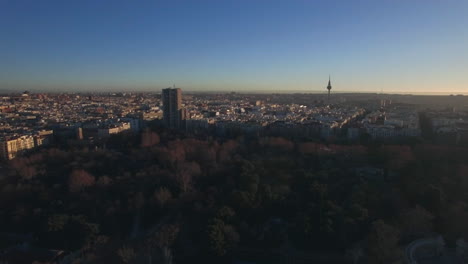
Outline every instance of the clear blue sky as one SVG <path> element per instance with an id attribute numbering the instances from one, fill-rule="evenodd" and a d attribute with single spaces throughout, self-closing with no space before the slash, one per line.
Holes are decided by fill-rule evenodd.
<path id="1" fill-rule="evenodd" d="M 335 90 L 347 91 L 446 92 L 468 92 L 468 0 L 462 0 L 249 0 L 169 0 L 163 1 L 101 0 L 0 0 L 0 89 L 61 90 L 156 90 L 174 84 L 188 90 L 319 90 L 325 88 L 330 73 Z"/>

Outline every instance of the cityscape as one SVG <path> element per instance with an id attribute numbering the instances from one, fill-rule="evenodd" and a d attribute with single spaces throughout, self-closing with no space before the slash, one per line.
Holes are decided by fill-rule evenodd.
<path id="1" fill-rule="evenodd" d="M 459 0 L 392 1 L 358 0 L 267 0 L 100 0 L 63 1 L 59 0 L 0 0 L 0 264 L 325 264 L 468 264 L 468 1 Z"/>
<path id="2" fill-rule="evenodd" d="M 333 142 L 360 142 L 364 140 L 386 142 L 406 142 L 430 135 L 441 142 L 460 145 L 465 145 L 468 140 L 468 113 L 467 98 L 462 95 L 445 96 L 446 104 L 436 104 L 440 98 L 418 95 L 366 94 L 330 94 L 331 86 L 330 80 L 327 87 L 328 93 L 321 94 L 245 94 L 233 92 L 225 93 L 190 93 L 183 96 L 181 88 L 169 88 L 153 93 L 72 93 L 50 94 L 45 93 L 33 94 L 27 91 L 20 94 L 6 94 L 2 96 L 1 108 L 1 159 L 10 160 L 23 152 L 55 142 L 66 142 L 79 145 L 97 145 L 113 134 L 129 131 L 137 133 L 145 129 L 147 122 L 194 135 L 210 134 L 222 137 L 240 135 L 249 135 L 306 139 L 317 139 Z"/>

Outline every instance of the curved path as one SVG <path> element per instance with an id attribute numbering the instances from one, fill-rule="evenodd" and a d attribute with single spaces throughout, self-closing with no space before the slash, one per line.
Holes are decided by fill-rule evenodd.
<path id="1" fill-rule="evenodd" d="M 442 237 L 438 236 L 439 237 L 428 238 L 415 240 L 406 247 L 405 252 L 405 258 L 407 263 L 410 264 L 416 264 L 418 263 L 415 257 L 415 252 L 418 248 L 429 245 L 435 247 L 436 251 L 440 252 L 444 249 L 445 243 Z"/>

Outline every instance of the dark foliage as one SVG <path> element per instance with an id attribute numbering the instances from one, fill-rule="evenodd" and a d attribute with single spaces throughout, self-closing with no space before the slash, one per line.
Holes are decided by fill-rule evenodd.
<path id="1" fill-rule="evenodd" d="M 180 263 L 199 261 L 221 263 L 229 260 L 266 261 L 271 258 L 280 259 L 285 256 L 306 260 L 341 257 L 345 261 L 346 253 L 360 245 L 366 253 L 368 263 L 385 263 L 400 258 L 400 245 L 435 231 L 444 235 L 451 241 L 461 237 L 468 238 L 466 223 L 468 219 L 468 149 L 445 146 L 414 144 L 409 146 L 395 145 L 331 145 L 309 142 L 296 142 L 281 138 L 239 139 L 225 141 L 209 139 L 178 138 L 168 133 L 146 131 L 141 135 L 124 134 L 112 137 L 102 149 L 46 149 L 11 161 L 3 172 L 0 181 L 0 233 L 32 233 L 37 246 L 82 251 L 75 263 L 141 263 L 169 261 Z"/>

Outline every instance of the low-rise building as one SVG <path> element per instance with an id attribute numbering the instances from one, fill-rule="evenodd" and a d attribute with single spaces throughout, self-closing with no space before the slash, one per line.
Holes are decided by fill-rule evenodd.
<path id="1" fill-rule="evenodd" d="M 10 160 L 16 157 L 18 154 L 30 149 L 33 149 L 35 146 L 35 141 L 33 136 L 22 136 L 18 137 L 12 138 L 7 138 L 0 140 L 0 157 L 5 160 Z"/>

